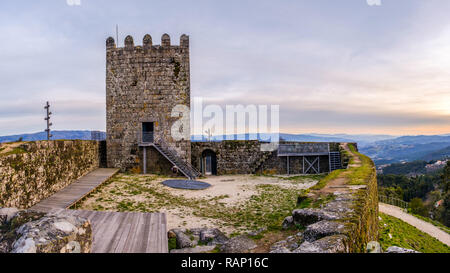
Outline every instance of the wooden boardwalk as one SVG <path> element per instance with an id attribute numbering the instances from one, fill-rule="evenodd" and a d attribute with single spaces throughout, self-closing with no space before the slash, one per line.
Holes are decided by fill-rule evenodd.
<path id="1" fill-rule="evenodd" d="M 168 253 L 168 248 L 166 214 L 162 213 L 113 212 L 86 211 L 80 210 L 70 210 L 68 209 L 90 193 L 118 172 L 118 169 L 97 169 L 76 181 L 52 196 L 40 202 L 31 208 L 33 210 L 58 214 L 66 216 L 78 216 L 89 220 L 92 226 L 93 238 L 92 253 Z"/>
<path id="2" fill-rule="evenodd" d="M 52 213 L 56 213 L 68 216 L 78 216 L 90 220 L 93 232 L 93 240 L 92 253 L 168 253 L 168 249 L 166 217 L 164 213 L 148 213 L 126 212 L 125 213 L 72 210 L 53 210 Z"/>
<path id="3" fill-rule="evenodd" d="M 60 191 L 46 199 L 43 200 L 30 209 L 47 212 L 55 209 L 67 209 L 79 201 L 90 193 L 113 176 L 120 170 L 116 169 L 104 169 L 100 168 L 91 172 L 79 179 Z"/>

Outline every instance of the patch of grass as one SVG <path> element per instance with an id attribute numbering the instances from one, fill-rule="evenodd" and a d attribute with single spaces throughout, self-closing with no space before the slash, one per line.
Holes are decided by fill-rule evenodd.
<path id="1" fill-rule="evenodd" d="M 353 145 L 349 144 L 349 148 L 352 152 L 353 153 L 358 156 L 361 162 L 361 166 L 359 167 L 353 167 L 349 168 L 349 172 L 345 175 L 349 180 L 348 184 L 351 185 L 366 185 L 372 175 L 374 175 L 375 170 L 374 169 L 375 166 L 372 160 L 367 156 L 360 153 L 356 151 L 355 147 Z"/>
<path id="2" fill-rule="evenodd" d="M 297 209 L 314 208 L 320 208 L 335 199 L 335 195 L 333 194 L 329 194 L 325 196 L 320 196 L 317 198 L 305 198 L 301 203 L 297 205 Z"/>
<path id="3" fill-rule="evenodd" d="M 216 253 L 221 253 L 220 247 L 221 248 L 219 245 L 215 247 L 210 253 L 215 254 L 213 253 L 218 254 Z"/>
<path id="4" fill-rule="evenodd" d="M 177 248 L 176 242 L 176 238 L 169 238 L 168 241 L 168 245 L 169 251 Z"/>
<path id="5" fill-rule="evenodd" d="M 14 148 L 10 151 L 9 152 L 1 153 L 0 156 L 7 156 L 15 154 L 22 154 L 26 153 L 26 150 L 22 149 L 24 148 L 17 147 L 15 148 Z"/>
<path id="6" fill-rule="evenodd" d="M 422 232 L 416 228 L 396 218 L 384 214 L 380 214 L 381 220 L 379 223 L 379 241 L 384 251 L 391 246 L 396 246 L 404 248 L 411 249 L 424 253 L 450 253 L 450 247 L 442 243 L 436 239 Z"/>
<path id="7" fill-rule="evenodd" d="M 281 179 L 289 181 L 295 181 L 293 182 L 308 180 L 321 180 L 325 178 L 327 176 L 323 174 L 318 174 L 320 175 L 301 175 L 297 176 L 281 177 Z"/>
<path id="8" fill-rule="evenodd" d="M 341 173 L 345 171 L 346 170 L 339 169 L 341 170 L 336 170 L 332 172 L 328 175 L 319 181 L 315 186 L 310 189 L 314 190 L 318 190 L 322 189 L 332 180 L 336 179 Z"/>

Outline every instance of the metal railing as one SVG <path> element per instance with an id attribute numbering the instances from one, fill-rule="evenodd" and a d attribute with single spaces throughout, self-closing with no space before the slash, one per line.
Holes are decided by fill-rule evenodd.
<path id="1" fill-rule="evenodd" d="M 392 197 L 385 196 L 383 195 L 379 195 L 379 202 L 391 205 L 402 208 L 403 209 L 406 211 L 408 210 L 409 204 L 409 203 L 399 199 Z"/>
<path id="2" fill-rule="evenodd" d="M 203 174 L 199 171 L 193 166 L 188 162 L 182 159 L 178 154 L 178 152 L 169 145 L 159 136 L 154 136 L 153 142 L 152 143 L 159 145 L 163 150 L 178 161 L 173 163 L 181 164 L 179 165 L 184 164 L 188 169 L 191 173 L 197 177 L 199 177 Z"/>

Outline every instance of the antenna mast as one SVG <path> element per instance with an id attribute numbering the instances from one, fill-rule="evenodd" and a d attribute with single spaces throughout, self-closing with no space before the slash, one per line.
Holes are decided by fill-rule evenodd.
<path id="1" fill-rule="evenodd" d="M 47 132 L 47 140 L 49 141 L 54 136 L 52 136 L 50 127 L 53 125 L 50 121 L 50 116 L 53 114 L 50 111 L 50 106 L 49 102 L 47 102 L 45 107 L 43 108 L 46 109 L 46 116 L 45 120 L 47 121 L 47 129 L 44 131 Z"/>
<path id="2" fill-rule="evenodd" d="M 116 25 L 116 42 L 118 48 L 119 46 L 119 27 L 117 23 Z"/>

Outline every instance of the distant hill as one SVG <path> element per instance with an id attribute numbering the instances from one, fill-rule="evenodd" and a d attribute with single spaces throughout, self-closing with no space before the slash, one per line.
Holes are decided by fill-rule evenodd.
<path id="1" fill-rule="evenodd" d="M 440 143 L 450 143 L 450 136 L 448 135 L 440 135 L 426 136 L 420 135 L 418 136 L 404 136 L 392 139 L 383 140 L 374 142 L 377 145 L 385 145 L 402 144 L 406 145 L 411 144 L 419 144 Z"/>
<path id="2" fill-rule="evenodd" d="M 390 174 L 398 175 L 419 174 L 424 174 L 427 172 L 426 169 L 427 162 L 425 161 L 412 161 L 414 162 L 402 163 L 395 163 L 383 168 L 383 174 L 387 175 Z"/>
<path id="3" fill-rule="evenodd" d="M 435 136 L 405 136 L 393 139 L 378 141 L 368 145 L 361 147 L 360 151 L 373 159 L 377 165 L 386 164 L 405 161 L 408 162 L 419 160 L 429 161 L 442 159 L 446 157 L 450 157 L 450 136 L 446 135 L 437 135 Z"/>
<path id="4" fill-rule="evenodd" d="M 53 138 L 51 139 L 58 140 L 62 139 L 69 140 L 77 139 L 84 140 L 91 140 L 91 131 L 52 131 Z M 7 136 L 0 136 L 0 143 L 9 142 L 13 142 L 18 141 L 21 137 L 23 141 L 33 141 L 46 140 L 47 136 L 46 132 L 37 132 L 39 133 L 23 134 Z M 100 132 L 102 139 L 106 138 L 106 132 Z"/>
<path id="5" fill-rule="evenodd" d="M 443 149 L 437 150 L 427 154 L 420 158 L 420 160 L 428 161 L 437 160 L 447 159 L 450 158 L 450 146 L 447 147 Z"/>

